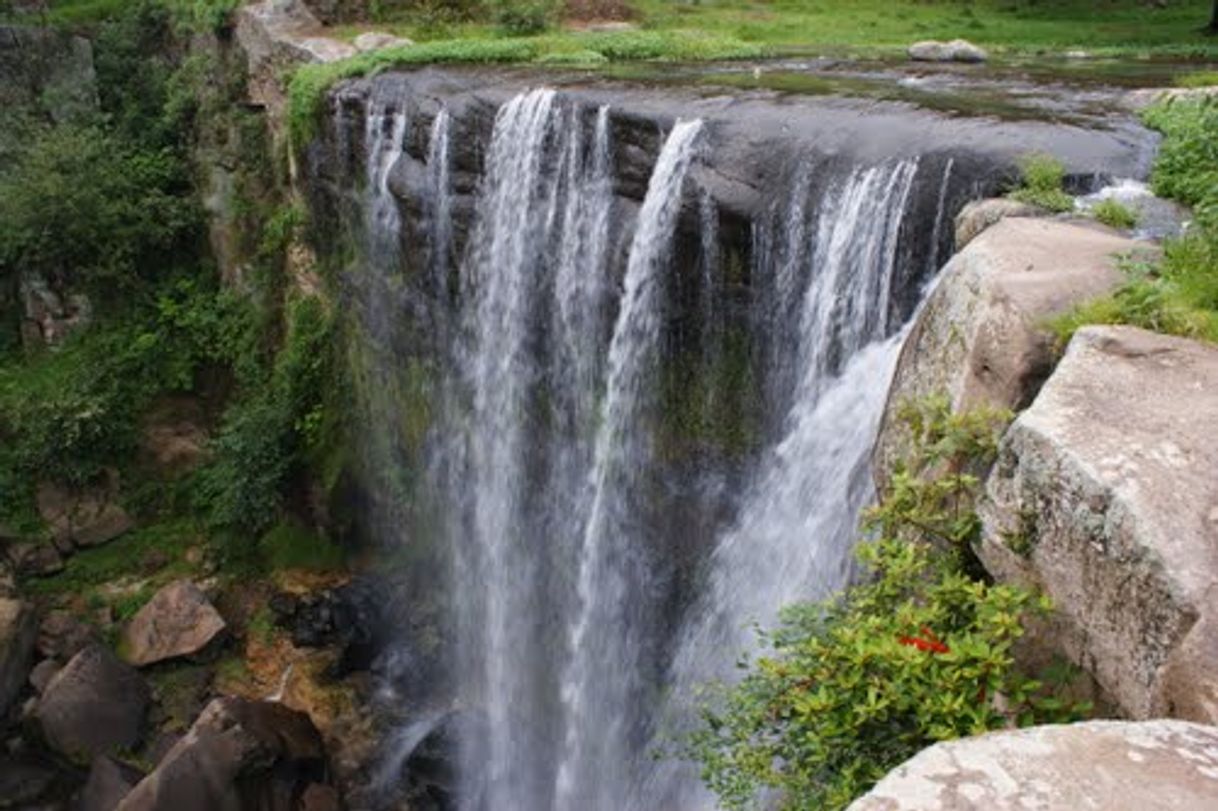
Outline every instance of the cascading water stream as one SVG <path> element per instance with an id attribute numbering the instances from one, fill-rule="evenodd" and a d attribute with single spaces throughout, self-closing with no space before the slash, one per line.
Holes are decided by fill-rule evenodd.
<path id="1" fill-rule="evenodd" d="M 610 811 L 620 804 L 621 790 L 629 778 L 628 708 L 637 702 L 639 693 L 641 634 L 646 632 L 635 598 L 646 590 L 646 561 L 640 550 L 635 508 L 639 474 L 647 465 L 648 445 L 638 424 L 647 393 L 648 375 L 654 364 L 661 323 L 661 278 L 680 207 L 682 185 L 702 122 L 678 122 L 664 145 L 650 180 L 632 243 L 618 318 L 609 352 L 606 392 L 596 444 L 592 477 L 593 498 L 583 537 L 579 562 L 577 615 L 568 632 L 571 661 L 562 681 L 562 697 L 566 713 L 565 749 L 556 780 L 555 807 Z"/>
<path id="2" fill-rule="evenodd" d="M 918 163 L 912 159 L 854 171 L 838 186 L 829 188 L 822 201 L 813 243 L 801 219 L 788 217 L 776 238 L 785 260 L 774 282 L 787 292 L 804 280 L 799 335 L 791 357 L 775 360 L 775 373 L 798 369 L 784 436 L 760 465 L 735 525 L 719 542 L 710 561 L 708 579 L 680 634 L 669 677 L 670 701 L 660 736 L 680 736 L 695 718 L 700 683 L 731 680 L 736 662 L 751 649 L 754 626 L 772 627 L 780 608 L 795 601 L 822 598 L 847 583 L 859 509 L 872 495 L 867 463 L 901 342 L 889 336 L 889 283 L 896 269 L 897 239 Z M 714 807 L 689 766 L 670 759 L 643 780 L 631 807 L 681 810 Z M 803 211 L 807 185 L 795 183 L 789 210 Z"/>
<path id="3" fill-rule="evenodd" d="M 460 712 L 457 808 L 467 811 L 690 811 L 712 807 L 689 768 L 672 760 L 653 765 L 649 750 L 668 733 L 688 730 L 698 683 L 731 676 L 735 660 L 750 648 L 752 623 L 772 624 L 782 604 L 823 596 L 848 582 L 858 512 L 872 494 L 866 466 L 899 345 L 893 289 L 907 255 L 900 245 L 920 162 L 914 158 L 846 168 L 808 160 L 766 218 L 752 222 L 751 267 L 730 271 L 725 230 L 740 226 L 707 190 L 684 194 L 704 124 L 678 121 L 663 143 L 636 218 L 615 195 L 613 119 L 607 106 L 581 106 L 546 88 L 512 97 L 496 113 L 463 256 L 458 253 L 451 116 L 441 108 L 426 135 L 412 135 L 404 104 L 371 99 L 363 132 L 367 158 L 363 210 L 368 258 L 388 291 L 416 283 L 429 297 L 435 329 L 434 419 L 425 445 L 427 503 L 451 558 L 455 699 Z M 653 485 L 673 468 L 654 451 L 671 312 L 693 307 L 691 367 L 708 382 L 730 363 L 755 363 L 768 444 L 737 460 L 743 491 L 727 527 L 704 556 L 692 601 L 661 617 L 672 586 L 657 559 L 667 544 L 654 515 L 673 498 Z M 395 175 L 425 191 L 422 266 L 418 281 L 395 279 L 405 232 L 388 179 L 405 148 L 426 138 L 425 168 Z M 388 782 L 445 712 L 435 708 L 398 735 L 381 771 Z M 723 390 L 707 384 L 692 407 L 705 425 L 733 411 Z M 678 220 L 698 229 L 695 262 L 673 254 Z M 673 301 L 675 258 L 691 270 L 689 302 Z M 365 317 L 393 320 L 391 301 L 373 296 Z M 935 232 L 946 213 L 946 191 L 938 191 Z"/>

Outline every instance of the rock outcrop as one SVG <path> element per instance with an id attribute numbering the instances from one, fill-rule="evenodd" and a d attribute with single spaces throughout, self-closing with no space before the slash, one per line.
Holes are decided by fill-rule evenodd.
<path id="1" fill-rule="evenodd" d="M 1054 600 L 1060 649 L 1089 672 L 1128 716 L 1139 719 L 1167 715 L 1218 724 L 1218 438 L 1213 429 L 1218 409 L 1218 347 L 1127 327 L 1088 327 L 1077 332 L 1061 362 L 1032 405 L 1007 430 L 980 509 L 985 533 L 978 552 L 987 569 L 1000 579 L 1032 584 Z"/>
<path id="2" fill-rule="evenodd" d="M 179 580 L 163 587 L 135 615 L 122 632 L 120 648 L 125 660 L 136 666 L 143 666 L 168 659 L 196 654 L 202 651 L 226 629 L 226 623 L 197 585 L 187 580 Z"/>
<path id="3" fill-rule="evenodd" d="M 246 55 L 249 75 L 248 87 L 251 103 L 268 108 L 275 123 L 274 131 L 279 131 L 286 104 L 283 83 L 284 70 L 308 62 L 327 62 L 349 57 L 359 52 L 354 45 L 323 36 L 321 23 L 301 0 L 265 0 L 241 6 L 236 13 L 236 37 Z"/>
<path id="4" fill-rule="evenodd" d="M 85 784 L 80 791 L 75 811 L 112 811 L 142 777 L 139 772 L 109 757 L 100 756 L 94 758 Z"/>
<path id="5" fill-rule="evenodd" d="M 902 349 L 876 447 L 874 465 L 877 480 L 883 487 L 887 470 L 907 451 L 908 433 L 895 414 L 901 402 L 939 393 L 948 395 L 956 411 L 985 406 L 1015 410 L 1028 405 L 1051 370 L 1054 358 L 1053 339 L 1044 322 L 1083 301 L 1104 294 L 1122 279 L 1116 264 L 1120 255 L 1139 249 L 1139 243 L 1087 226 L 1046 220 L 1017 218 L 1003 220 L 982 233 L 947 264 Z"/>
<path id="6" fill-rule="evenodd" d="M 149 700 L 149 689 L 136 671 L 120 661 L 105 647 L 95 644 L 87 647 L 73 657 L 63 669 L 52 678 L 34 708 L 30 720 L 39 737 L 51 748 L 74 762 L 88 764 L 95 756 L 130 749 L 140 741 Z"/>
<path id="7" fill-rule="evenodd" d="M 1035 217 L 1045 214 L 1044 210 L 1032 205 L 1008 198 L 990 198 L 969 202 L 955 218 L 955 249 L 959 252 L 986 229 L 1009 217 Z"/>
<path id="8" fill-rule="evenodd" d="M 917 42 L 908 47 L 908 55 L 913 61 L 978 63 L 985 62 L 988 58 L 987 51 L 963 39 L 957 39 L 947 42 L 931 40 Z"/>
<path id="9" fill-rule="evenodd" d="M 49 482 L 40 483 L 35 497 L 40 516 L 50 529 L 55 544 L 62 554 L 69 554 L 77 547 L 92 547 L 107 543 L 133 528 L 134 522 L 130 516 L 115 500 L 118 487 L 117 475 L 112 473 L 103 484 L 77 491 Z"/>
<path id="10" fill-rule="evenodd" d="M 24 685 L 31 668 L 33 650 L 37 634 L 37 624 L 32 606 L 19 600 L 0 597 L 0 718 L 2 718 Z"/>
<path id="11" fill-rule="evenodd" d="M 327 793 L 310 789 L 327 783 L 325 758 L 321 738 L 307 716 L 279 704 L 230 697 L 213 700 L 198 718 L 187 735 L 166 754 L 156 769 L 138 784 L 116 808 L 120 811 L 303 811 L 305 797 Z"/>
<path id="12" fill-rule="evenodd" d="M 1082 808 L 1109 811 L 1207 811 L 1218 805 L 1218 728 L 1177 721 L 1163 720 L 1143 723 L 1093 722 L 1061 726 L 1047 726 L 995 733 L 941 743 L 924 750 L 885 777 L 869 793 L 852 804 L 847 811 L 1075 811 Z"/>

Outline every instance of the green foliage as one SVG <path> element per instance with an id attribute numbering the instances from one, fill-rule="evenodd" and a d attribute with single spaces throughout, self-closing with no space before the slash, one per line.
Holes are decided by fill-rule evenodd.
<path id="1" fill-rule="evenodd" d="M 1025 155 L 1020 164 L 1023 185 L 1007 194 L 1013 199 L 1043 208 L 1051 212 L 1067 212 L 1074 210 L 1074 200 L 1063 191 L 1064 175 L 1064 168 L 1058 160 L 1050 155 L 1039 153 Z"/>
<path id="2" fill-rule="evenodd" d="M 332 329 L 331 317 L 319 299 L 304 295 L 288 305 L 286 342 L 276 357 L 268 382 L 245 392 L 226 412 L 221 429 L 213 444 L 213 459 L 199 472 L 197 501 L 213 528 L 233 533 L 246 532 L 260 534 L 276 522 L 285 484 L 290 473 L 308 461 L 310 453 L 326 445 L 335 427 L 334 408 L 327 409 L 327 387 L 333 372 Z"/>
<path id="3" fill-rule="evenodd" d="M 942 397 L 907 406 L 902 413 L 914 437 L 914 449 L 897 472 L 894 496 L 886 499 L 867 519 L 877 538 L 859 548 L 865 575 L 860 583 L 834 599 L 787 608 L 777 629 L 764 637 L 769 650 L 749 666 L 742 682 L 724 690 L 704 712 L 704 723 L 690 739 L 689 754 L 701 763 L 703 778 L 728 809 L 768 808 L 780 797 L 780 808 L 823 811 L 843 808 L 889 770 L 930 743 L 1008 726 L 1068 720 L 1089 709 L 1085 705 L 1067 706 L 1018 669 L 1013 650 L 1028 617 L 1048 609 L 1027 591 L 970 577 L 955 554 L 940 543 L 962 544 L 974 539 L 978 526 L 970 504 L 978 482 L 959 473 L 993 453 L 995 430 L 1004 417 L 995 412 L 953 416 Z"/>
<path id="4" fill-rule="evenodd" d="M 1218 71 L 1195 71 L 1177 77 L 1175 82 L 1176 86 L 1186 88 L 1209 87 L 1218 85 Z"/>
<path id="5" fill-rule="evenodd" d="M 1146 124 L 1162 132 L 1164 136 L 1152 175 L 1152 187 L 1156 194 L 1175 199 L 1193 207 L 1199 227 L 1213 232 L 1218 231 L 1218 99 L 1169 101 L 1149 107 L 1142 116 Z"/>
<path id="6" fill-rule="evenodd" d="M 1050 324 L 1063 347 L 1078 327 L 1088 324 L 1129 324 L 1160 332 L 1218 342 L 1218 104 L 1212 100 L 1179 100 L 1157 104 L 1144 112 L 1145 123 L 1162 131 L 1164 137 L 1151 179 L 1155 193 L 1178 200 L 1193 207 L 1196 220 L 1184 236 L 1166 241 L 1162 257 L 1159 261 L 1132 260 L 1125 263 L 1128 280 L 1110 296 L 1083 304 Z"/>
<path id="7" fill-rule="evenodd" d="M 510 39 L 464 39 L 426 42 L 411 46 L 366 52 L 338 62 L 305 65 L 296 70 L 289 85 L 289 127 L 294 142 L 299 146 L 311 138 L 325 104 L 325 94 L 335 83 L 344 79 L 374 74 L 387 69 L 418 65 L 448 63 L 517 63 L 548 59 L 564 60 L 559 55 L 579 54 L 580 61 L 585 64 L 593 52 L 600 56 L 593 61 L 660 60 L 707 60 L 755 58 L 763 53 L 760 48 L 746 44 L 735 38 L 688 31 L 627 31 L 599 33 L 573 33 Z"/>
<path id="8" fill-rule="evenodd" d="M 8 484 L 0 495 L 0 515 L 21 513 L 35 479 L 51 479 L 78 484 L 90 481 L 106 466 L 121 466 L 135 449 L 139 417 L 156 396 L 165 392 L 193 390 L 196 374 L 206 366 L 231 364 L 250 354 L 253 341 L 249 308 L 231 293 L 217 293 L 186 279 L 164 285 L 159 293 L 140 301 L 127 311 L 69 340 L 62 349 L 23 361 L 14 357 L 0 367 L 0 481 Z"/>
<path id="9" fill-rule="evenodd" d="M 541 33 L 552 25 L 558 10 L 558 2 L 554 0 L 490 0 L 491 15 L 495 25 L 508 34 L 514 36 L 525 36 Z"/>
<path id="10" fill-rule="evenodd" d="M 158 278 L 193 247 L 202 220 L 183 164 L 167 151 L 138 148 L 98 127 L 62 125 L 33 140 L 11 169 L 0 176 L 0 273 L 15 274 L 18 269 L 41 272 L 53 282 L 85 286 L 95 293 L 114 295 L 130 291 L 137 283 Z"/>
<path id="11" fill-rule="evenodd" d="M 1127 206 L 1114 199 L 1106 199 L 1098 202 L 1091 208 L 1091 214 L 1097 221 L 1114 228 L 1126 230 L 1134 228 L 1137 224 L 1138 220 L 1136 212 Z"/>
<path id="12" fill-rule="evenodd" d="M 301 569 L 323 571 L 341 569 L 344 561 L 344 554 L 342 549 L 327 539 L 291 520 L 286 520 L 279 523 L 261 538 L 259 544 L 267 566 L 272 570 Z"/>
<path id="13" fill-rule="evenodd" d="M 1125 324 L 1163 333 L 1218 342 L 1218 251 L 1212 238 L 1195 234 L 1169 241 L 1165 244 L 1163 258 L 1157 262 L 1127 261 L 1124 266 L 1128 280 L 1111 295 L 1085 303 L 1049 323 L 1060 349 L 1065 346 L 1078 328 L 1090 324 L 1110 325 Z"/>

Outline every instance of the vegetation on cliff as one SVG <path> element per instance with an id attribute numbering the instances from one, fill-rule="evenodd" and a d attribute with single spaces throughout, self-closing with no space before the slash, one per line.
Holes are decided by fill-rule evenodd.
<path id="1" fill-rule="evenodd" d="M 1170 334 L 1218 341 L 1218 102 L 1205 98 L 1164 101 L 1148 109 L 1143 116 L 1148 125 L 1161 131 L 1164 137 L 1152 176 L 1152 189 L 1160 195 L 1191 206 L 1195 218 L 1183 236 L 1165 242 L 1162 259 L 1154 262 L 1126 262 L 1128 281 L 1110 296 L 1083 305 L 1053 324 L 1063 347 L 1078 327 L 1088 324 L 1128 324 Z"/>
<path id="2" fill-rule="evenodd" d="M 214 51 L 192 47 L 184 34 L 219 4 L 146 1 L 126 6 L 93 32 L 99 107 L 91 116 L 56 122 L 30 116 L 20 147 L 0 169 L 0 282 L 12 291 L 43 283 L 62 295 L 88 295 L 93 323 L 50 348 L 20 347 L 16 326 L 7 319 L 0 354 L 0 524 L 33 537 L 43 532 L 34 496 L 39 482 L 50 481 L 81 489 L 119 473 L 122 500 L 144 526 L 192 527 L 191 537 L 209 539 L 225 557 L 259 565 L 293 557 L 282 550 L 261 552 L 255 540 L 283 520 L 288 490 L 329 461 L 337 433 L 331 315 L 319 297 L 287 289 L 285 251 L 301 222 L 294 208 L 284 206 L 274 188 L 275 164 L 256 121 L 235 101 L 243 83 L 226 81 Z M 139 459 L 148 414 L 169 397 L 199 402 L 204 432 L 215 430 L 196 470 L 168 482 Z M 204 238 L 203 186 L 211 159 L 238 162 L 232 193 L 244 277 L 225 286 Z M 78 578 L 73 568 L 53 580 L 68 589 Z M 140 557 L 138 537 L 129 549 L 125 538 L 114 547 Z"/>
<path id="3" fill-rule="evenodd" d="M 703 727 L 691 736 L 689 753 L 701 763 L 703 777 L 728 809 L 766 808 L 777 790 L 786 809 L 841 809 L 902 761 L 934 742 L 1011 726 L 1071 720 L 1090 708 L 1056 699 L 1051 688 L 1021 670 L 1014 650 L 1030 618 L 1048 607 L 1025 589 L 989 582 L 969 551 L 981 528 L 972 505 L 981 481 L 972 473 L 994 458 L 998 433 L 1010 416 L 988 410 L 953 415 L 945 397 L 908 404 L 901 412 L 915 439 L 910 456 L 895 466 L 889 491 L 865 519 L 860 558 L 864 570 L 858 585 L 824 602 L 789 606 L 780 626 L 762 635 L 770 650 L 749 664 L 740 684 L 724 689 L 705 707 Z"/>

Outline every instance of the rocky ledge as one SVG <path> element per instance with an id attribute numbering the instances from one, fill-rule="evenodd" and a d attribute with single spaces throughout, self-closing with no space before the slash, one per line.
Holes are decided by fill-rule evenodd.
<path id="1" fill-rule="evenodd" d="M 1106 811 L 1206 811 L 1214 808 L 1218 790 L 1218 728 L 1177 721 L 1157 721 L 1140 723 L 1098 722 L 1030 728 L 941 743 L 923 751 L 885 777 L 873 790 L 850 806 L 848 811 L 1075 811 L 1079 809 L 1102 809 Z"/>
<path id="2" fill-rule="evenodd" d="M 1034 402 L 1006 432 L 981 510 L 986 530 L 978 553 L 989 571 L 1002 580 L 1031 583 L 1052 598 L 1055 605 L 1057 643 L 1072 660 L 1084 666 L 1127 714 L 1138 719 L 1165 715 L 1218 723 L 1218 440 L 1212 428 L 1218 409 L 1218 347 L 1126 327 L 1091 327 L 1078 331 L 1059 365 Z"/>
<path id="3" fill-rule="evenodd" d="M 955 411 L 986 406 L 1011 410 L 1027 407 L 1052 370 L 1055 359 L 1053 337 L 1045 322 L 1085 300 L 1105 294 L 1120 282 L 1119 257 L 1148 247 L 1093 225 L 1020 217 L 1006 218 L 976 236 L 942 270 L 936 288 L 926 302 L 901 353 L 876 447 L 874 470 L 881 486 L 894 460 L 904 455 L 908 445 L 907 431 L 896 416 L 900 403 L 932 394 L 947 394 Z M 969 224 L 970 211 L 966 209 L 958 220 L 958 228 Z"/>

